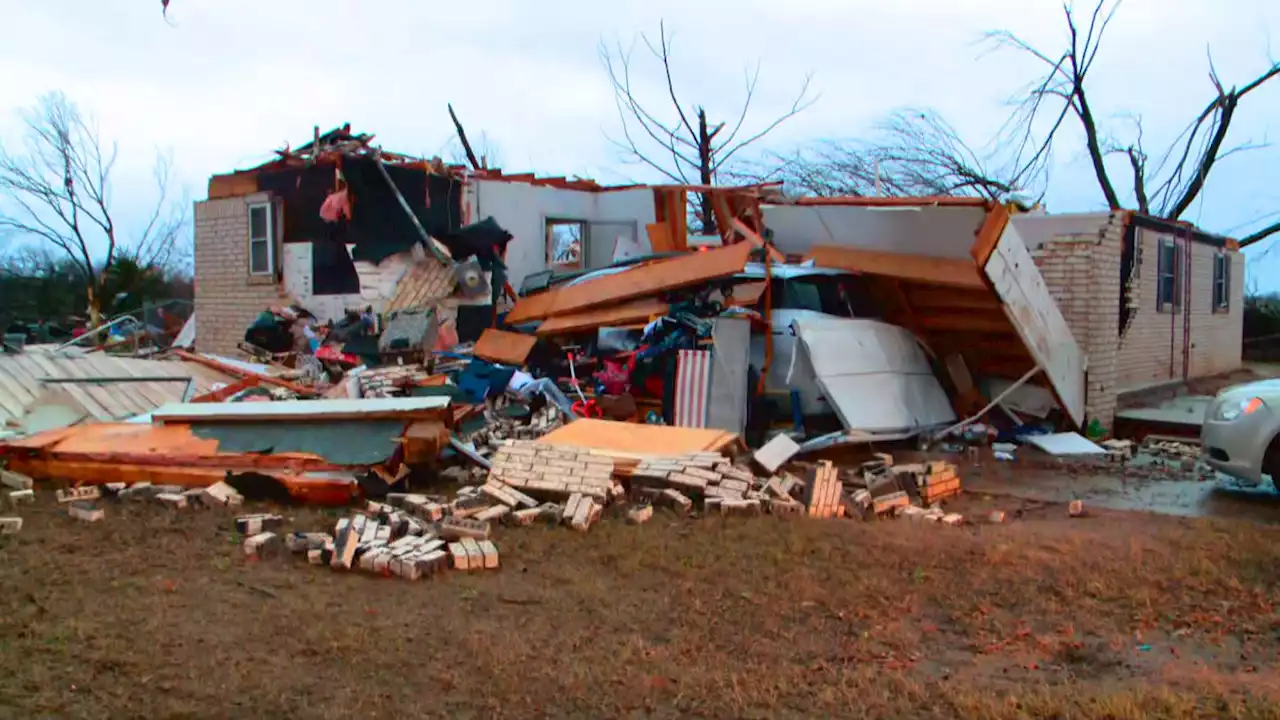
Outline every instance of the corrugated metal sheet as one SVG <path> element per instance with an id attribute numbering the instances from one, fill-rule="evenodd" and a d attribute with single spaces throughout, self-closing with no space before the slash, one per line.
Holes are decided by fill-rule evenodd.
<path id="1" fill-rule="evenodd" d="M 48 384 L 40 381 L 44 378 L 93 378 L 171 376 L 176 378 L 193 377 L 196 395 L 211 391 L 215 383 L 232 383 L 235 378 L 195 363 L 110 356 L 100 352 L 74 351 L 54 354 L 48 346 L 29 346 L 24 352 L 0 354 L 0 425 L 18 420 L 48 392 L 55 389 L 64 400 L 69 397 L 82 407 L 88 416 L 99 421 L 119 420 L 150 411 L 163 404 L 181 401 L 186 388 L 184 382 L 71 383 Z"/>

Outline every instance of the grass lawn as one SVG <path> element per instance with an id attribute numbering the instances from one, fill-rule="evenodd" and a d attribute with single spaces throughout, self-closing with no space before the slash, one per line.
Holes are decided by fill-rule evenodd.
<path id="1" fill-rule="evenodd" d="M 153 505 L 108 503 L 105 522 L 82 526 L 64 516 L 46 492 L 19 535 L 0 543 L 0 715 L 23 717 L 296 717 L 489 716 L 939 717 L 1280 718 L 1280 529 L 1239 521 L 1188 520 L 1116 512 L 1070 521 L 1060 506 L 1033 509 L 1003 525 L 953 528 L 905 522 L 781 521 L 773 518 L 685 520 L 661 511 L 648 525 L 630 526 L 611 516 L 584 536 L 563 528 L 498 529 L 502 569 L 410 582 L 312 568 L 298 557 L 246 563 L 227 512 L 173 514 Z M 291 530 L 332 529 L 331 515 L 293 510 Z M 992 502 L 967 498 L 971 517 L 983 515 Z"/>

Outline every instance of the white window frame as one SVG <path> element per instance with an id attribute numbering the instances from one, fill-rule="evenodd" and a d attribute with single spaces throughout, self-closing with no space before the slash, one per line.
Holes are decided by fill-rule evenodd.
<path id="1" fill-rule="evenodd" d="M 275 228 L 274 203 L 269 201 L 248 204 L 249 219 L 248 256 L 247 260 L 249 275 L 253 277 L 267 277 L 274 276 L 276 267 L 275 260 Z M 255 271 L 253 265 L 253 243 L 266 241 L 267 249 L 267 270 Z M 254 238 L 252 234 L 252 213 L 261 207 L 266 216 L 266 238 Z"/>
<path id="2" fill-rule="evenodd" d="M 1230 310 L 1230 287 L 1231 266 L 1230 259 L 1225 251 L 1219 251 L 1214 253 L 1213 279 L 1211 300 L 1214 312 L 1225 312 Z M 1219 287 L 1221 287 L 1221 295 L 1219 295 Z"/>
<path id="3" fill-rule="evenodd" d="M 546 263 L 546 268 L 554 270 L 583 270 L 588 269 L 587 256 L 589 241 L 590 221 L 566 217 L 549 216 L 544 218 L 544 243 Z M 559 263 L 555 261 L 554 248 L 551 241 L 554 226 L 568 226 L 575 225 L 579 226 L 579 255 L 576 263 Z"/>
<path id="4" fill-rule="evenodd" d="M 1168 311 L 1176 314 L 1181 310 L 1182 304 L 1181 292 L 1182 288 L 1182 268 L 1183 260 L 1182 256 L 1183 248 L 1173 237 L 1161 237 L 1158 242 L 1157 250 L 1156 295 L 1157 312 L 1164 312 Z M 1171 297 L 1166 298 L 1161 295 L 1161 290 L 1164 284 L 1164 278 L 1171 274 L 1173 278 L 1171 293 Z M 1173 267 L 1166 267 L 1164 261 L 1165 254 L 1163 250 L 1170 246 L 1173 250 L 1170 262 Z"/>

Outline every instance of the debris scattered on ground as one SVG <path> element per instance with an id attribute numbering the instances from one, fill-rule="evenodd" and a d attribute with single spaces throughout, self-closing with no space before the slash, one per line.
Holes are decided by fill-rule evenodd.
<path id="1" fill-rule="evenodd" d="M 10 504 L 14 506 L 21 504 L 28 504 L 33 503 L 35 499 L 34 490 L 28 489 L 24 490 L 11 490 L 8 494 Z"/>
<path id="2" fill-rule="evenodd" d="M 16 490 L 29 490 L 33 488 L 33 479 L 23 474 L 6 470 L 0 470 L 0 483 L 9 488 Z"/>
<path id="3" fill-rule="evenodd" d="M 19 533 L 23 526 L 23 518 L 19 517 L 0 517 L 0 535 L 10 535 Z"/>
<path id="4" fill-rule="evenodd" d="M 85 522 L 97 522 L 103 520 L 105 516 L 105 511 L 89 503 L 83 502 L 73 502 L 68 508 L 68 514 L 71 518 Z"/>
<path id="5" fill-rule="evenodd" d="M 1075 518 L 1083 517 L 1085 514 L 1085 509 L 1082 500 L 1071 500 L 1068 506 L 1068 516 Z"/>

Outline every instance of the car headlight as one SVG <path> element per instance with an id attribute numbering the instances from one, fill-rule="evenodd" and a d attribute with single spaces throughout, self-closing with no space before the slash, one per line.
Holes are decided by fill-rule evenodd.
<path id="1" fill-rule="evenodd" d="M 1218 405 L 1215 411 L 1215 419 L 1222 421 L 1232 421 L 1240 417 L 1251 414 L 1264 406 L 1263 402 L 1259 397 L 1228 400 Z"/>

